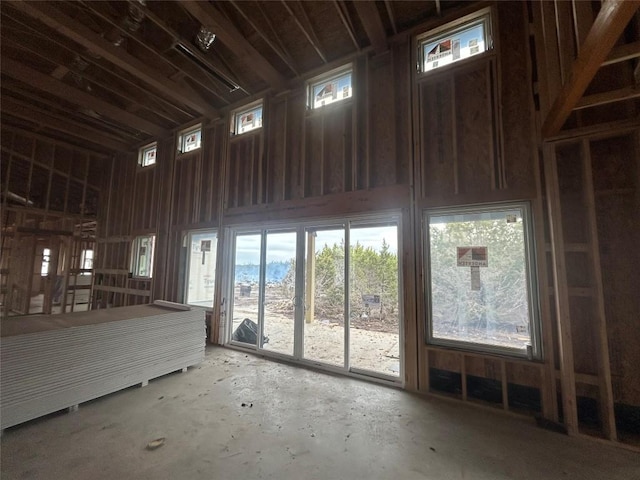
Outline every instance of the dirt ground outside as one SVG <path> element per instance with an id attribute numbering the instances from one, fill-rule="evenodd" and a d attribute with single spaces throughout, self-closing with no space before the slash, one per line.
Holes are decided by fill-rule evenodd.
<path id="1" fill-rule="evenodd" d="M 400 361 L 399 332 L 397 320 L 393 321 L 389 320 L 382 322 L 373 315 L 367 318 L 359 317 L 355 319 L 350 329 L 350 366 L 391 376 L 400 376 Z M 344 366 L 344 320 L 338 319 L 316 318 L 311 323 L 304 323 L 304 358 L 340 367 Z M 264 318 L 264 336 L 269 338 L 265 344 L 263 349 L 293 356 L 294 336 L 294 322 L 292 309 L 282 307 L 287 301 L 267 287 Z M 244 319 L 257 320 L 258 304 L 257 296 L 239 296 L 239 289 L 236 289 L 233 312 L 233 332 L 237 329 Z"/>

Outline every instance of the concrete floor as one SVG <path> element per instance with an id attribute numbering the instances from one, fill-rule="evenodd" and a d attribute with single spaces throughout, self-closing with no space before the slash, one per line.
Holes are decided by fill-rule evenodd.
<path id="1" fill-rule="evenodd" d="M 1 443 L 1 479 L 156 479 L 229 479 L 238 480 L 261 479 L 523 479 L 542 480 L 565 479 L 640 479 L 640 454 L 587 440 L 569 437 L 537 428 L 531 421 L 481 409 L 458 402 L 423 397 L 345 377 L 338 377 L 285 365 L 226 349 L 209 347 L 205 362 L 183 374 L 177 373 L 153 381 L 145 388 L 132 388 L 80 406 L 78 412 L 58 414 L 5 430 Z M 165 436 L 165 444 L 152 452 L 145 448 L 149 441 Z"/>

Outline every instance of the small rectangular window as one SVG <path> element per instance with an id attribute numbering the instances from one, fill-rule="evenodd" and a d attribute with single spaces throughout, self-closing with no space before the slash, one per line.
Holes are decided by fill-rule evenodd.
<path id="1" fill-rule="evenodd" d="M 254 105 L 250 107 L 234 112 L 232 118 L 232 128 L 231 133 L 237 135 L 249 132 L 261 128 L 263 124 L 263 106 L 261 102 L 259 105 Z"/>
<path id="2" fill-rule="evenodd" d="M 81 270 L 89 270 L 93 269 L 93 249 L 87 249 L 82 251 L 81 258 Z M 83 271 L 80 275 L 90 275 L 92 272 Z"/>
<path id="3" fill-rule="evenodd" d="M 352 83 L 352 68 L 349 66 L 311 80 L 308 85 L 308 107 L 312 109 L 316 109 L 326 105 L 351 98 L 353 94 Z"/>
<path id="4" fill-rule="evenodd" d="M 188 256 L 186 273 L 185 290 L 185 298 L 184 303 L 198 306 L 211 307 L 213 304 L 215 284 L 215 274 L 217 247 L 217 232 L 213 231 L 198 231 L 189 233 L 187 238 Z"/>
<path id="5" fill-rule="evenodd" d="M 155 238 L 155 235 L 146 235 L 136 237 L 133 243 L 131 262 L 131 268 L 132 276 L 138 278 L 152 278 Z"/>
<path id="6" fill-rule="evenodd" d="M 147 167 L 156 164 L 157 144 L 155 141 L 154 143 L 141 148 L 139 151 L 138 164 L 143 167 Z"/>
<path id="7" fill-rule="evenodd" d="M 44 248 L 43 253 L 41 267 L 41 276 L 46 276 L 49 274 L 50 260 L 51 251 L 47 248 Z"/>
<path id="8" fill-rule="evenodd" d="M 201 142 L 202 130 L 200 124 L 197 127 L 191 128 L 180 133 L 178 137 L 178 151 L 181 153 L 185 153 L 190 152 L 197 149 L 201 147 Z"/>
<path id="9" fill-rule="evenodd" d="M 445 209 L 425 214 L 427 249 L 429 324 L 428 330 L 430 343 L 530 357 L 540 357 L 539 322 L 535 288 L 535 272 L 529 209 L 526 203 Z"/>
<path id="10" fill-rule="evenodd" d="M 466 20 L 450 23 L 435 31 L 427 33 L 419 38 L 420 67 L 422 72 L 430 71 L 471 57 L 487 51 L 490 47 L 489 35 L 490 31 L 490 14 L 486 9 Z"/>

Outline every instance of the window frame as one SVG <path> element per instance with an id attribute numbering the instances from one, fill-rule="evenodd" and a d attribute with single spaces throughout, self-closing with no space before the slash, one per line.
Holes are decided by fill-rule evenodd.
<path id="1" fill-rule="evenodd" d="M 355 94 L 354 83 L 354 67 L 352 63 L 347 64 L 339 67 L 309 79 L 306 83 L 306 109 L 311 112 L 322 111 L 327 107 L 347 104 L 354 100 L 353 99 Z M 319 85 L 327 83 L 332 80 L 337 80 L 348 74 L 350 77 L 350 94 L 347 98 L 343 97 L 332 101 L 324 105 L 315 106 L 313 91 Z"/>
<path id="2" fill-rule="evenodd" d="M 230 135 L 234 137 L 260 132 L 264 126 L 264 101 L 261 99 L 251 103 L 232 111 L 230 121 Z M 239 132 L 239 121 L 243 115 L 259 109 L 260 111 L 260 125 L 252 128 L 246 131 Z"/>
<path id="3" fill-rule="evenodd" d="M 494 48 L 493 35 L 493 13 L 491 7 L 487 7 L 423 33 L 416 37 L 417 43 L 417 70 L 419 75 L 426 75 L 456 65 L 460 65 L 481 57 L 491 52 Z M 484 37 L 485 47 L 484 51 L 478 53 L 443 65 L 426 70 L 425 65 L 426 61 L 424 51 L 426 45 L 430 44 L 454 35 L 469 28 L 481 24 L 484 26 Z"/>
<path id="4" fill-rule="evenodd" d="M 197 124 L 182 130 L 178 133 L 177 140 L 177 151 L 178 155 L 186 154 L 194 152 L 201 149 L 203 141 L 202 136 L 203 131 L 202 124 Z M 200 137 L 199 141 L 198 146 L 187 151 L 185 149 L 186 137 L 194 133 L 199 133 Z"/>
<path id="5" fill-rule="evenodd" d="M 540 312 L 536 250 L 533 218 L 530 202 L 526 201 L 496 203 L 446 207 L 424 210 L 422 231 L 423 237 L 425 282 L 426 328 L 425 343 L 429 345 L 453 348 L 459 350 L 477 353 L 486 353 L 512 357 L 516 357 L 539 361 L 543 361 L 542 336 L 542 320 Z M 446 215 L 458 215 L 508 211 L 506 210 L 520 210 L 522 214 L 525 269 L 526 292 L 528 304 L 528 322 L 530 333 L 530 341 L 526 348 L 520 349 L 512 347 L 435 337 L 433 333 L 432 282 L 430 228 L 430 218 Z"/>
<path id="6" fill-rule="evenodd" d="M 130 265 L 130 272 L 131 278 L 140 279 L 151 279 L 153 275 L 155 251 L 156 234 L 144 234 L 136 236 L 132 242 Z M 141 243 L 145 239 L 151 239 L 151 250 L 148 265 L 148 275 L 139 275 L 140 263 L 140 255 L 139 255 Z"/>
<path id="7" fill-rule="evenodd" d="M 157 163 L 157 152 L 158 144 L 156 140 L 139 148 L 138 155 L 138 168 L 147 168 L 155 166 Z M 147 151 L 152 150 L 150 149 L 155 149 L 155 153 L 153 163 L 145 164 L 145 156 Z"/>

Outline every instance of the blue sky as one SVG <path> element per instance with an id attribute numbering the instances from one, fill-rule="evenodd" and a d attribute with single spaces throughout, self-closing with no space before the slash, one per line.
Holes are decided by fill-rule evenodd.
<path id="1" fill-rule="evenodd" d="M 357 242 L 366 247 L 370 247 L 377 251 L 381 250 L 383 238 L 389 246 L 389 251 L 396 254 L 398 249 L 397 240 L 397 228 L 393 226 L 382 226 L 380 227 L 368 227 L 364 228 L 352 227 L 350 231 L 352 245 Z M 267 241 L 267 262 L 275 262 L 288 261 L 295 257 L 295 250 L 296 236 L 295 232 L 277 232 L 268 234 Z M 238 235 L 236 243 L 236 264 L 259 264 L 260 235 L 252 234 L 250 235 Z M 316 251 L 321 250 L 325 245 L 341 244 L 344 239 L 344 230 L 318 230 L 316 238 Z"/>

